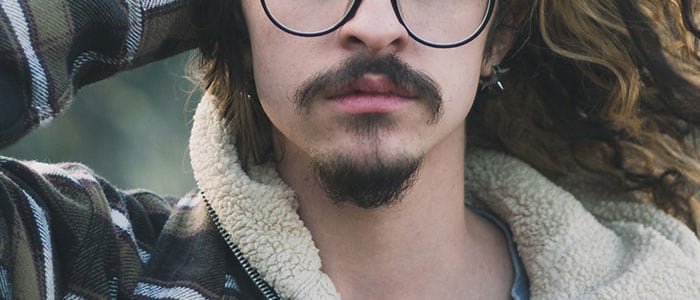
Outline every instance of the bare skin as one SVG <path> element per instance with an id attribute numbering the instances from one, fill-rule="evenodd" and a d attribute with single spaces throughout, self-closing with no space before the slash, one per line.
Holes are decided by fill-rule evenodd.
<path id="1" fill-rule="evenodd" d="M 329 275 L 343 299 L 508 299 L 513 281 L 513 268 L 504 236 L 496 226 L 466 208 L 464 202 L 463 158 L 465 149 L 465 118 L 471 107 L 480 75 L 489 75 L 491 65 L 498 62 L 508 47 L 504 47 L 485 59 L 485 34 L 461 47 L 450 49 L 437 49 L 424 46 L 411 39 L 395 17 L 390 1 L 364 1 L 353 18 L 335 32 L 321 37 L 302 38 L 284 33 L 272 25 L 261 10 L 258 1 L 248 0 L 242 3 L 250 32 L 255 78 L 261 104 L 274 126 L 273 135 L 279 159 L 277 167 L 281 177 L 296 191 L 300 205 L 299 214 L 311 233 L 322 260 L 322 270 Z M 394 126 L 380 129 L 371 137 L 354 134 L 342 120 L 346 117 L 347 111 L 338 110 L 327 101 L 315 101 L 305 114 L 294 108 L 292 96 L 297 88 L 316 73 L 326 70 L 359 52 L 371 55 L 393 54 L 412 67 L 430 76 L 441 88 L 445 113 L 433 124 L 426 122 L 427 110 L 418 102 L 408 101 L 395 109 L 382 112 L 393 117 Z M 396 205 L 375 209 L 365 209 L 350 205 L 337 206 L 319 186 L 309 171 L 313 154 L 339 153 L 364 163 L 378 157 L 389 160 L 399 155 L 415 156 L 421 154 L 425 159 L 413 186 Z"/>
<path id="2" fill-rule="evenodd" d="M 456 131 L 453 138 L 440 145 L 427 157 L 416 183 L 400 203 L 392 207 L 369 210 L 347 205 L 341 207 L 331 202 L 313 182 L 312 177 L 293 176 L 297 170 L 304 170 L 304 162 L 292 159 L 284 160 L 279 166 L 283 176 L 298 192 L 300 204 L 299 214 L 310 231 L 321 256 L 324 272 L 329 275 L 344 299 L 509 299 L 514 275 L 505 239 L 501 231 L 489 221 L 465 208 L 462 165 L 463 131 Z"/>

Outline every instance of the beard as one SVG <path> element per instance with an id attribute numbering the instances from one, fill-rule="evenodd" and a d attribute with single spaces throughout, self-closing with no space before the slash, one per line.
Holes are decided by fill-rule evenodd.
<path id="1" fill-rule="evenodd" d="M 423 156 L 411 157 L 406 155 L 396 156 L 389 160 L 382 159 L 376 150 L 371 161 L 359 162 L 345 155 L 337 154 L 333 156 L 314 156 L 312 162 L 312 173 L 320 187 L 324 190 L 331 200 L 338 205 L 352 204 L 360 208 L 369 209 L 390 206 L 399 202 L 413 185 L 420 167 L 423 161 Z"/>
<path id="2" fill-rule="evenodd" d="M 423 155 L 412 156 L 408 155 L 394 155 L 387 159 L 382 154 L 380 148 L 381 143 L 380 136 L 383 131 L 390 131 L 398 125 L 389 115 L 368 113 L 349 117 L 342 120 L 344 127 L 360 141 L 365 141 L 371 151 L 366 158 L 356 159 L 351 155 L 335 153 L 328 155 L 312 155 L 311 171 L 318 184 L 337 205 L 352 204 L 365 209 L 389 206 L 400 201 L 413 185 L 419 169 L 423 161 Z M 427 112 L 427 124 L 435 124 L 443 114 L 443 102 L 439 87 L 428 75 L 413 69 L 394 55 L 389 55 L 373 57 L 367 54 L 359 54 L 348 59 L 338 66 L 327 71 L 317 74 L 299 87 L 294 96 L 294 102 L 298 112 L 308 113 L 314 101 L 325 101 L 320 96 L 337 87 L 351 83 L 368 74 L 384 75 L 397 87 L 410 91 L 413 97 L 420 100 Z"/>

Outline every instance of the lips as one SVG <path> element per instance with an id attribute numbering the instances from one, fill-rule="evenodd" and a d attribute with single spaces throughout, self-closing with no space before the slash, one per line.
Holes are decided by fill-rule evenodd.
<path id="1" fill-rule="evenodd" d="M 416 98 L 406 89 L 398 87 L 384 75 L 378 75 L 370 74 L 362 77 L 357 80 L 345 85 L 341 85 L 326 97 L 335 106 L 346 113 L 353 114 L 380 113 L 388 113 L 398 110 L 402 105 Z"/>

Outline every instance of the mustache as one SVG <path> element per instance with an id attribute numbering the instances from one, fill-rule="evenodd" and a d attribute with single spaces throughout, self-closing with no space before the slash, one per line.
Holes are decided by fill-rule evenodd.
<path id="1" fill-rule="evenodd" d="M 300 111 L 307 111 L 315 99 L 319 99 L 319 95 L 326 94 L 340 86 L 351 84 L 368 74 L 384 75 L 397 88 L 408 90 L 411 96 L 421 101 L 427 106 L 429 113 L 428 123 L 435 123 L 443 113 L 443 104 L 441 92 L 437 84 L 426 74 L 414 69 L 402 61 L 395 54 L 389 54 L 382 56 L 372 56 L 361 53 L 347 59 L 335 68 L 317 74 L 300 86 L 295 93 L 294 98 L 296 108 Z"/>

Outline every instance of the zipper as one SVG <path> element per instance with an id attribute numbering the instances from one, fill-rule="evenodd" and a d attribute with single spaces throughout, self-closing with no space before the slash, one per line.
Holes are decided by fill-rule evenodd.
<path id="1" fill-rule="evenodd" d="M 262 293 L 266 300 L 282 300 L 270 286 L 249 263 L 240 250 L 240 249 L 232 240 L 230 235 L 223 227 L 218 216 L 211 205 L 209 201 L 204 194 L 203 191 L 200 191 L 202 198 L 205 203 L 208 213 L 217 230 L 224 239 L 229 248 L 248 276 L 253 282 L 260 292 Z"/>

